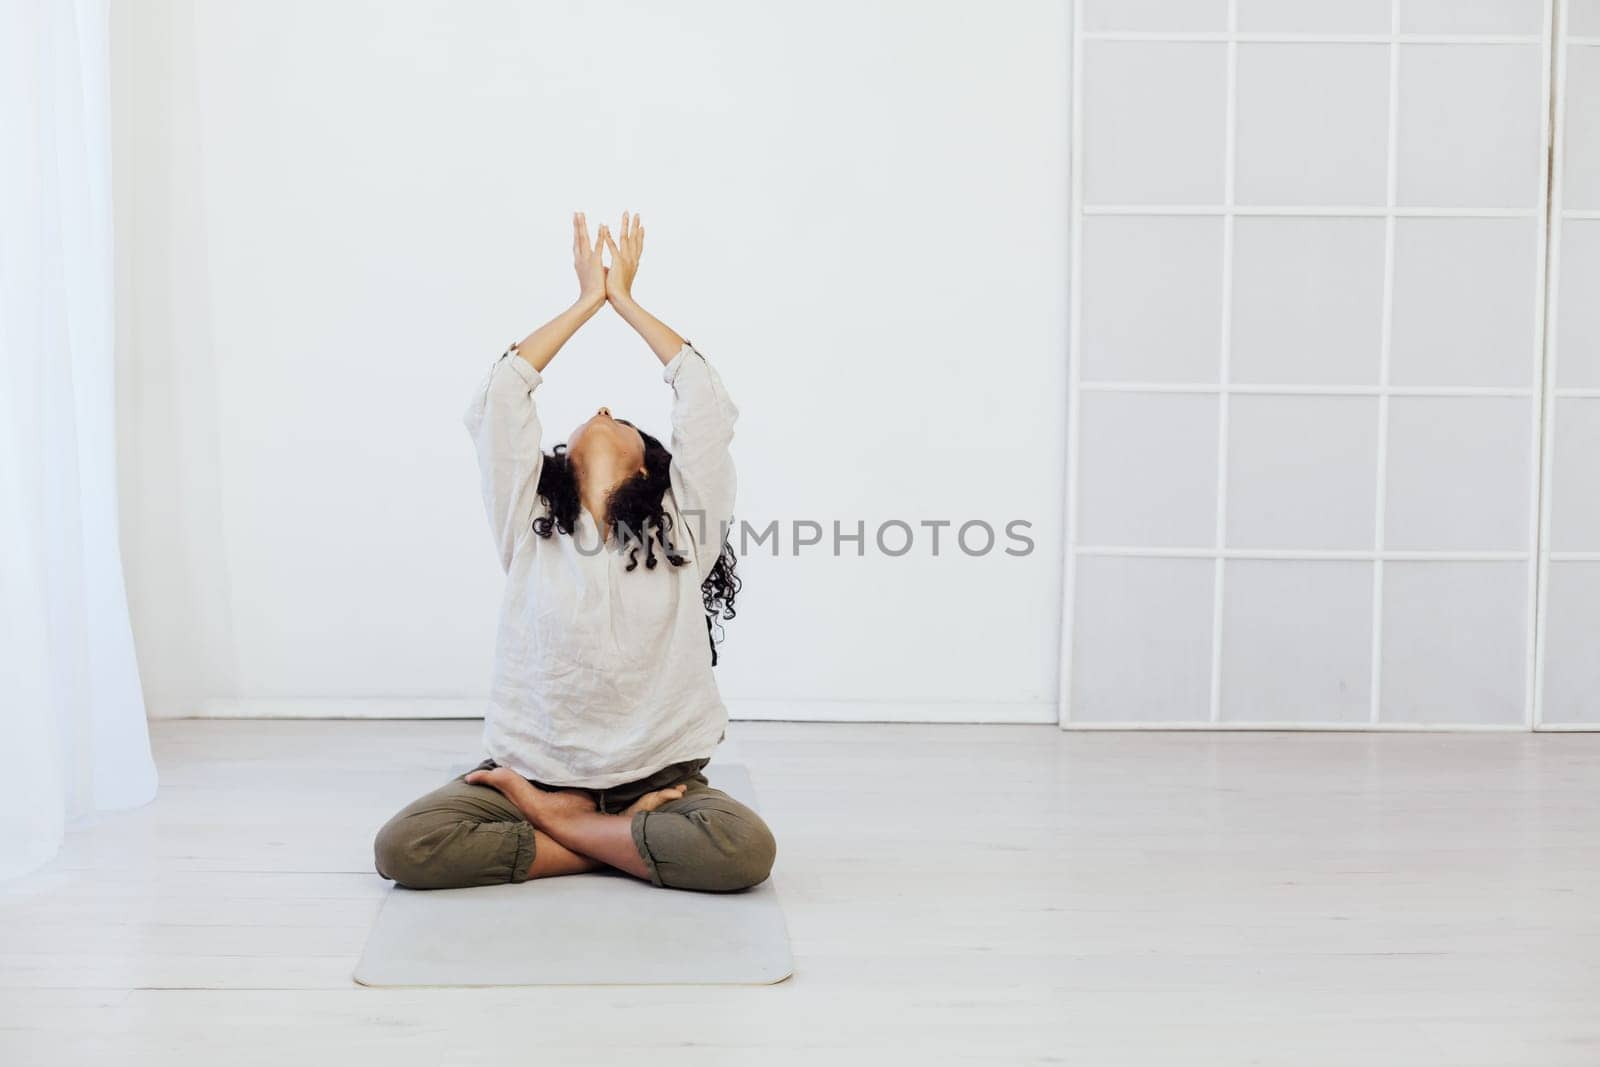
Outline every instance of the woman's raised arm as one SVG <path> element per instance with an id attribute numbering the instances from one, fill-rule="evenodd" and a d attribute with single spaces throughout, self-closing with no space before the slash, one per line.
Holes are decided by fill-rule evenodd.
<path id="1" fill-rule="evenodd" d="M 738 413 L 717 373 L 694 346 L 639 305 L 630 292 L 642 250 L 644 230 L 637 217 L 623 213 L 619 243 L 604 235 L 613 260 L 606 279 L 607 297 L 619 314 L 644 338 L 664 367 L 663 377 L 673 388 L 671 485 L 694 545 L 702 580 L 711 572 L 731 524 L 736 490 L 736 474 L 730 448 Z"/>
<path id="2" fill-rule="evenodd" d="M 662 376 L 673 388 L 670 483 L 695 547 L 701 577 L 704 581 L 715 564 L 732 524 L 736 493 L 736 470 L 730 447 L 739 413 L 713 366 L 686 340 L 675 357 L 668 361 Z"/>
<path id="3" fill-rule="evenodd" d="M 601 225 L 592 246 L 588 241 L 586 217 L 581 212 L 574 214 L 573 256 L 580 287 L 579 298 L 564 311 L 534 331 L 514 346 L 516 353 L 536 370 L 542 372 L 568 340 L 607 302 L 607 279 L 601 250 L 610 239 L 605 224 Z"/>
<path id="4" fill-rule="evenodd" d="M 477 453 L 484 506 L 503 570 L 509 570 L 517 543 L 531 530 L 543 453 L 541 448 L 542 428 L 533 394 L 542 382 L 542 371 L 566 342 L 606 302 L 605 273 L 601 251 L 607 236 L 603 225 L 591 248 L 583 214 L 574 214 L 574 262 L 581 294 L 572 305 L 505 351 L 490 367 L 469 402 L 463 421 L 473 439 Z"/>
<path id="5" fill-rule="evenodd" d="M 683 338 L 643 308 L 632 298 L 631 287 L 641 258 L 644 230 L 637 216 L 623 212 L 619 244 L 602 225 L 602 236 L 611 253 L 612 264 L 605 278 L 605 295 L 615 309 L 644 339 L 663 365 L 669 364 L 678 354 L 684 343 Z"/>

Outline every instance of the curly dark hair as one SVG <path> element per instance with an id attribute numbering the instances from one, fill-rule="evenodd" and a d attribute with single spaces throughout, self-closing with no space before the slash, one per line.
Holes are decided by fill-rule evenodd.
<path id="1" fill-rule="evenodd" d="M 662 504 L 670 482 L 671 453 L 656 438 L 624 419 L 616 420 L 638 431 L 644 443 L 644 471 L 618 484 L 607 497 L 609 528 L 605 533 L 607 540 L 614 538 L 628 555 L 627 572 L 637 568 L 640 549 L 644 549 L 646 569 L 654 569 L 658 563 L 657 546 L 670 566 L 683 566 L 690 563 L 671 538 L 673 522 Z M 536 490 L 549 512 L 533 519 L 533 531 L 546 540 L 558 533 L 571 536 L 579 517 L 581 503 L 577 475 L 563 443 L 545 455 Z M 725 532 L 721 553 L 700 587 L 713 666 L 718 662 L 717 646 L 723 636 L 721 621 L 735 618 L 735 600 L 743 582 L 736 573 L 737 557 Z"/>

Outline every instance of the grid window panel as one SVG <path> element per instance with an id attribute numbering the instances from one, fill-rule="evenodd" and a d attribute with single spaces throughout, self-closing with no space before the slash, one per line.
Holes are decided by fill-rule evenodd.
<path id="1" fill-rule="evenodd" d="M 1138 204 L 1211 203 L 1222 197 L 1224 175 L 1223 138 L 1225 118 L 1226 47 L 1218 44 L 1102 41 L 1088 43 L 1084 49 L 1083 189 L 1089 202 Z"/>
<path id="2" fill-rule="evenodd" d="M 1542 722 L 1553 724 L 1583 724 L 1600 727 L 1600 656 L 1595 653 L 1600 647 L 1600 561 L 1560 561 L 1549 564 L 1544 603 Z"/>
<path id="3" fill-rule="evenodd" d="M 1541 196 L 1541 107 L 1545 97 L 1541 48 L 1536 45 L 1413 45 L 1400 48 L 1398 171 L 1398 200 L 1401 205 L 1488 208 L 1535 208 Z"/>
<path id="4" fill-rule="evenodd" d="M 1568 397 L 1555 400 L 1553 440 L 1552 498 L 1549 525 L 1549 546 L 1552 551 L 1600 552 L 1600 398 L 1578 398 Z"/>
<path id="5" fill-rule="evenodd" d="M 1096 216 L 1084 221 L 1081 252 L 1084 270 L 1082 374 L 1085 380 L 1217 382 L 1220 360 L 1223 223 L 1221 219 L 1202 217 Z"/>
<path id="6" fill-rule="evenodd" d="M 1238 29 L 1245 33 L 1284 33 L 1293 34 L 1342 33 L 1387 34 L 1390 28 L 1392 0 L 1339 0 L 1335 4 L 1324 0 L 1237 0 Z"/>
<path id="7" fill-rule="evenodd" d="M 1094 445 L 1082 460 L 1079 488 L 1080 534 L 1085 544 L 1178 547 L 1210 542 L 1215 523 L 1217 440 L 1217 405 L 1207 397 L 1190 395 L 1090 393 L 1080 403 L 1081 437 Z"/>
<path id="8" fill-rule="evenodd" d="M 1371 549 L 1373 545 L 1377 474 L 1378 400 L 1372 397 L 1243 395 L 1233 398 L 1230 410 L 1230 428 L 1227 545 L 1233 548 L 1333 549 Z"/>
<path id="9" fill-rule="evenodd" d="M 1519 398 L 1483 397 L 1400 397 L 1390 399 L 1385 543 L 1390 549 L 1420 551 L 1529 552 L 1530 512 L 1533 481 L 1531 403 Z"/>
<path id="10" fill-rule="evenodd" d="M 1245 218 L 1235 220 L 1233 260 L 1231 381 L 1243 383 L 1282 384 L 1376 384 L 1379 375 L 1384 296 L 1385 224 L 1380 218 Z"/>
<path id="11" fill-rule="evenodd" d="M 1385 566 L 1382 637 L 1380 722 L 1515 724 L 1523 722 L 1526 703 L 1527 634 L 1529 598 L 1527 565 L 1519 562 L 1428 562 L 1392 562 Z"/>
<path id="12" fill-rule="evenodd" d="M 1220 32 L 1227 28 L 1228 0 L 1078 0 L 1082 5 L 1083 28 L 1088 31 L 1181 32 Z"/>
<path id="13" fill-rule="evenodd" d="M 1396 221 L 1391 382 L 1403 385 L 1531 386 L 1537 373 L 1537 351 L 1532 341 L 1541 297 L 1538 287 L 1539 221 L 1532 219 L 1468 218 L 1404 218 Z"/>
<path id="14" fill-rule="evenodd" d="M 1073 293 L 1064 724 L 1235 723 L 1524 726 L 1530 721 L 1542 327 L 1545 97 L 1544 6 L 1304 1 L 1232 0 L 1219 27 L 1216 8 L 1135 4 L 1114 16 L 1108 3 L 1076 7 Z M 1170 277 L 1139 275 L 1129 250 L 1116 278 L 1098 265 L 1116 259 L 1113 221 L 1153 223 L 1146 235 L 1194 222 L 1205 243 L 1175 264 Z M 1150 576 L 1183 574 L 1179 624 L 1152 614 Z M 1202 283 L 1221 313 L 1208 314 L 1179 278 L 1202 277 L 1201 261 L 1218 264 Z M 1178 636 L 1139 645 L 1138 671 L 1116 652 L 1149 627 Z M 1125 586 L 1139 606 L 1116 607 Z"/>
<path id="15" fill-rule="evenodd" d="M 1384 203 L 1388 84 L 1388 51 L 1386 46 L 1337 44 L 1250 44 L 1237 46 L 1237 201 L 1242 204 L 1269 205 L 1343 204 L 1372 205 Z"/>
<path id="16" fill-rule="evenodd" d="M 1398 0 L 1400 29 L 1402 33 L 1431 34 L 1514 34 L 1537 35 L 1543 31 L 1544 0 Z"/>
<path id="17" fill-rule="evenodd" d="M 1221 720 L 1233 722 L 1362 722 L 1369 718 L 1372 659 L 1373 563 L 1332 561 L 1229 560 L 1226 566 L 1221 669 Z"/>
<path id="18" fill-rule="evenodd" d="M 1563 209 L 1571 211 L 1600 211 L 1600 46 L 1569 46 L 1566 50 L 1566 101 L 1563 137 Z"/>
<path id="19" fill-rule="evenodd" d="M 1208 711 L 1212 646 L 1214 568 L 1210 561 L 1114 557 L 1086 557 L 1077 564 L 1073 660 L 1077 665 L 1072 676 L 1072 703 L 1083 720 L 1114 722 L 1177 722 L 1204 719 Z"/>
<path id="20" fill-rule="evenodd" d="M 1600 388 L 1600 230 L 1600 219 L 1570 219 L 1560 220 L 1559 291 L 1563 296 L 1558 303 L 1557 321 L 1553 324 L 1554 346 L 1559 355 L 1555 362 L 1554 381 L 1561 388 Z"/>

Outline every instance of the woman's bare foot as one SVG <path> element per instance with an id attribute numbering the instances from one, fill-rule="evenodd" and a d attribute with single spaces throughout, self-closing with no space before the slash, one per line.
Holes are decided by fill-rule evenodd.
<path id="1" fill-rule="evenodd" d="M 686 785 L 681 784 L 650 792 L 641 797 L 619 814 L 630 817 L 639 812 L 653 811 L 664 804 L 682 797 L 686 789 Z"/>
<path id="2" fill-rule="evenodd" d="M 546 790 L 535 785 L 508 768 L 497 767 L 490 770 L 473 771 L 464 778 L 467 783 L 487 786 L 497 789 L 512 802 L 529 822 L 537 828 L 548 831 L 551 825 L 570 815 L 597 811 L 593 797 L 579 790 Z"/>

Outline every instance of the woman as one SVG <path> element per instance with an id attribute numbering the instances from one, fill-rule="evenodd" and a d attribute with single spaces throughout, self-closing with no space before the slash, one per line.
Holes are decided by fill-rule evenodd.
<path id="1" fill-rule="evenodd" d="M 409 805 L 382 827 L 374 843 L 377 872 L 411 888 L 465 887 L 571 874 L 609 866 L 664 887 L 725 891 L 747 888 L 767 878 L 777 849 L 770 830 L 755 812 L 709 784 L 703 769 L 725 732 L 727 715 L 713 678 L 715 617 L 731 619 L 738 585 L 727 535 L 736 482 L 729 448 L 737 410 L 701 353 L 635 302 L 630 291 L 642 250 L 644 227 L 624 212 L 617 241 L 602 224 L 591 247 L 583 214 L 574 215 L 574 259 L 581 291 L 577 302 L 494 361 L 464 416 L 476 445 L 485 507 L 507 582 L 501 608 L 494 677 L 483 735 L 488 758 L 479 767 Z M 577 329 L 608 302 L 643 338 L 665 367 L 663 377 L 673 388 L 672 451 L 602 407 L 551 454 L 544 454 L 534 396 L 546 367 Z"/>

